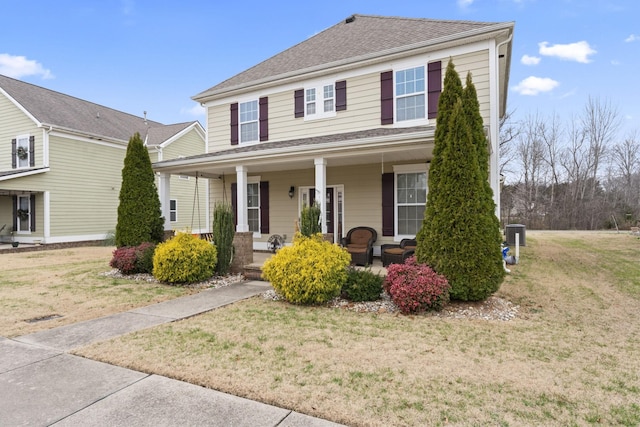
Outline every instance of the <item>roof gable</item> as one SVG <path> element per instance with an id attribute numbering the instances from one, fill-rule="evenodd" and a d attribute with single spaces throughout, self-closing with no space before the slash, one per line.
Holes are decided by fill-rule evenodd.
<path id="1" fill-rule="evenodd" d="M 363 15 L 354 15 L 345 20 L 278 54 L 244 71 L 193 97 L 194 100 L 201 100 L 206 97 L 244 86 L 249 86 L 254 82 L 268 80 L 276 80 L 281 76 L 304 72 L 319 67 L 326 68 L 335 65 L 353 63 L 376 56 L 383 56 L 403 48 L 409 49 L 420 44 L 437 43 L 450 39 L 467 37 L 479 32 L 489 31 L 504 24 L 492 22 L 459 21 L 390 17 Z"/>

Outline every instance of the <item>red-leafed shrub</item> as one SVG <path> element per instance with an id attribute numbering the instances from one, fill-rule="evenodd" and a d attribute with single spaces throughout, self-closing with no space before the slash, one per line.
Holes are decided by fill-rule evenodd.
<path id="1" fill-rule="evenodd" d="M 117 269 L 123 274 L 151 273 L 153 268 L 153 257 L 155 249 L 155 245 L 152 243 L 146 242 L 134 247 L 121 247 L 114 250 L 112 259 L 110 262 L 110 266 Z"/>
<path id="2" fill-rule="evenodd" d="M 436 273 L 428 265 L 416 263 L 415 257 L 410 257 L 402 264 L 392 264 L 387 267 L 387 275 L 384 286 L 393 301 L 402 313 L 409 314 L 430 310 L 441 310 L 449 300 L 449 283 L 445 277 Z"/>

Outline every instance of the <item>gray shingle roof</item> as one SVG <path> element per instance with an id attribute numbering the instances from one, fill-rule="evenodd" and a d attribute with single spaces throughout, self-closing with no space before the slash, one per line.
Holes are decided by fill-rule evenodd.
<path id="1" fill-rule="evenodd" d="M 193 97 L 194 101 L 237 87 L 247 86 L 253 82 L 264 80 L 276 80 L 281 76 L 318 67 L 326 67 L 344 63 L 355 62 L 372 57 L 385 55 L 392 51 L 421 44 L 435 43 L 451 38 L 463 38 L 477 32 L 488 31 L 503 24 L 495 22 L 458 21 L 358 15 L 353 16 L 274 56 L 244 71 Z"/>
<path id="2" fill-rule="evenodd" d="M 0 74 L 0 87 L 32 115 L 40 123 L 83 133 L 97 137 L 113 139 L 127 142 L 135 132 L 139 132 L 143 139 L 148 135 L 148 145 L 159 145 L 194 122 L 168 125 L 149 120 L 129 114 L 25 82 L 8 77 Z"/>

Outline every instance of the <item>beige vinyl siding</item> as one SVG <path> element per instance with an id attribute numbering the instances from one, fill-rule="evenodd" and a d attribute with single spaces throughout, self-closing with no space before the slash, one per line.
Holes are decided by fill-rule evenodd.
<path id="1" fill-rule="evenodd" d="M 380 126 L 380 86 L 378 73 L 368 74 L 347 79 L 347 110 L 336 112 L 335 116 L 322 119 L 294 118 L 294 90 L 282 91 L 268 95 L 268 112 L 269 142 L 348 132 L 368 129 Z M 230 139 L 230 103 L 208 109 L 210 151 L 217 151 L 231 148 Z"/>
<path id="2" fill-rule="evenodd" d="M 50 155 L 51 171 L 41 177 L 46 180 L 46 187 L 50 192 L 51 236 L 78 235 L 104 233 L 115 229 L 121 182 L 121 172 L 127 147 L 114 147 L 59 137 L 53 137 L 50 144 Z"/>
<path id="3" fill-rule="evenodd" d="M 33 135 L 35 138 L 35 166 L 41 166 L 43 161 L 42 152 L 42 132 L 30 118 L 3 95 L 0 95 L 0 171 L 12 170 L 11 149 L 11 141 L 19 135 Z"/>
<path id="4" fill-rule="evenodd" d="M 453 57 L 453 62 L 456 69 L 464 86 L 466 81 L 467 73 L 471 71 L 472 80 L 477 92 L 478 99 L 480 106 L 480 112 L 486 125 L 489 125 L 490 111 L 490 102 L 489 55 L 489 50 L 481 51 Z M 443 78 L 444 80 L 444 73 L 449 59 L 442 61 Z"/>

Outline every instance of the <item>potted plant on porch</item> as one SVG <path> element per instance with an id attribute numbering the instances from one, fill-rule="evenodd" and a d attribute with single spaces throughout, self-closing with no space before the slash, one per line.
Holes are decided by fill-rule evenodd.
<path id="1" fill-rule="evenodd" d="M 19 246 L 19 242 L 17 241 L 15 241 L 15 231 L 13 227 L 10 227 L 9 230 L 11 243 L 12 247 L 16 248 L 17 247 Z"/>

